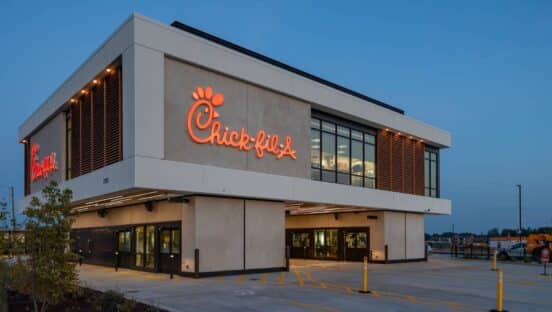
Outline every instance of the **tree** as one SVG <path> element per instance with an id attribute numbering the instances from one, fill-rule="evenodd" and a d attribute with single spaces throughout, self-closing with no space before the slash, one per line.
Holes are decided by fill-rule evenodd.
<path id="1" fill-rule="evenodd" d="M 59 303 L 67 294 L 76 292 L 78 288 L 78 279 L 75 266 L 76 255 L 70 251 L 70 232 L 72 221 L 70 217 L 72 192 L 68 189 L 60 190 L 57 183 L 52 181 L 43 189 L 42 194 L 43 201 L 36 197 L 32 198 L 29 206 L 23 212 L 26 217 L 25 227 L 26 231 L 26 238 L 27 256 L 19 258 L 12 271 L 14 284 L 14 288 L 20 293 L 29 295 L 32 300 L 35 312 L 45 312 L 47 307 Z"/>
<path id="2" fill-rule="evenodd" d="M 493 228 L 489 230 L 487 235 L 490 237 L 496 237 L 500 236 L 500 234 L 499 229 L 495 227 L 496 228 Z"/>

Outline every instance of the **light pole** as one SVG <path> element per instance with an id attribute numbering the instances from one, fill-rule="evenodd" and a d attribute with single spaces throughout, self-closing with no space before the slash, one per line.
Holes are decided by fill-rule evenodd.
<path id="1" fill-rule="evenodd" d="M 519 211 L 518 209 L 519 215 L 519 241 L 521 244 L 522 240 L 522 214 L 521 210 L 522 206 L 521 207 L 522 193 L 522 186 L 521 184 L 517 184 L 518 192 L 518 203 Z"/>

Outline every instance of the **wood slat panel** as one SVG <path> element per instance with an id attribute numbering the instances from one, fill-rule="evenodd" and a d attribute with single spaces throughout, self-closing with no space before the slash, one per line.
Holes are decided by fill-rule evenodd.
<path id="1" fill-rule="evenodd" d="M 81 146 L 81 134 L 80 130 L 81 126 L 81 122 L 80 115 L 81 117 L 80 107 L 81 109 L 80 103 L 71 105 L 71 129 L 71 146 L 72 144 L 71 153 L 71 178 L 80 176 L 81 172 L 81 160 L 80 156 Z"/>
<path id="2" fill-rule="evenodd" d="M 377 151 L 377 188 L 379 189 L 420 195 L 424 195 L 424 144 L 418 141 L 383 130 L 379 130 L 378 134 L 376 147 Z"/>
<path id="3" fill-rule="evenodd" d="M 105 142 L 106 140 L 105 149 L 105 166 L 121 160 L 122 158 L 122 142 L 121 135 L 122 137 L 121 112 L 121 72 L 119 68 L 113 73 L 105 78 L 106 98 L 106 125 Z"/>
<path id="4" fill-rule="evenodd" d="M 81 151 L 81 174 L 86 174 L 92 170 L 92 108 L 91 97 L 90 93 L 89 93 L 81 97 Z"/>
<path id="5" fill-rule="evenodd" d="M 93 159 L 92 170 L 96 170 L 104 166 L 105 162 L 105 111 L 104 107 L 105 103 L 104 85 L 105 84 L 101 83 L 92 89 L 93 113 Z"/>
<path id="6" fill-rule="evenodd" d="M 384 190 L 391 190 L 391 164 L 390 160 L 391 138 L 390 134 L 386 131 L 380 130 L 382 131 L 378 131 L 376 145 L 376 162 L 377 188 Z"/>

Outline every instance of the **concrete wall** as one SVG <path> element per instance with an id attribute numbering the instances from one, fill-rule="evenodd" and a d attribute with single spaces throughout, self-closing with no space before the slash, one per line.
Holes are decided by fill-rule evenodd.
<path id="1" fill-rule="evenodd" d="M 406 246 L 407 250 L 406 251 L 407 259 L 417 259 L 424 258 L 425 254 L 425 239 L 424 214 L 407 214 L 406 223 Z"/>
<path id="2" fill-rule="evenodd" d="M 273 268 L 285 266 L 285 230 L 284 226 L 285 220 L 285 216 L 283 204 L 278 202 L 271 202 L 252 200 L 246 200 L 245 203 L 246 208 L 245 215 L 246 224 L 245 228 L 246 236 L 245 242 L 246 246 L 246 269 Z"/>
<path id="3" fill-rule="evenodd" d="M 30 183 L 31 193 L 39 191 L 52 180 L 59 182 L 63 181 L 65 176 L 66 161 L 65 160 L 65 126 L 66 122 L 64 113 L 60 113 L 55 117 L 31 137 L 30 142 L 31 146 L 35 144 L 39 144 L 38 157 L 39 162 L 46 156 L 52 152 L 56 152 L 56 158 L 58 169 L 55 171 L 49 174 L 48 178 L 41 178 Z"/>
<path id="4" fill-rule="evenodd" d="M 103 218 L 99 217 L 96 211 L 86 212 L 77 214 L 73 217 L 75 221 L 74 222 L 72 228 L 77 229 L 83 228 L 102 227 L 137 224 L 151 223 L 155 223 L 181 220 L 183 208 L 182 206 L 187 206 L 187 203 L 155 202 L 153 212 L 148 212 L 143 204 L 122 207 L 109 209 L 107 215 Z"/>
<path id="5" fill-rule="evenodd" d="M 313 228 L 326 228 L 359 227 L 370 227 L 370 247 L 373 251 L 373 260 L 383 260 L 385 256 L 384 249 L 385 242 L 384 239 L 384 213 L 380 212 L 364 212 L 354 213 L 339 213 L 338 219 L 336 220 L 333 214 L 318 214 L 312 215 L 286 216 L 285 224 L 286 229 Z M 379 219 L 368 219 L 367 216 L 377 216 Z"/>
<path id="6" fill-rule="evenodd" d="M 304 102 L 253 85 L 169 58 L 165 58 L 165 159 L 237 169 L 254 171 L 305 178 L 310 178 L 310 105 Z M 192 141 L 186 129 L 186 121 L 188 109 L 194 102 L 192 92 L 199 86 L 211 86 L 215 93 L 223 93 L 225 103 L 215 109 L 220 115 L 219 120 L 223 127 L 227 126 L 231 130 L 239 130 L 243 128 L 254 137 L 259 130 L 264 129 L 267 134 L 278 134 L 283 144 L 285 136 L 291 136 L 293 140 L 293 147 L 298 152 L 296 161 L 286 156 L 279 160 L 273 155 L 267 153 L 261 160 L 257 157 L 254 150 L 244 151 L 229 147 L 206 144 L 199 144 Z M 202 133 L 210 133 L 207 129 Z"/>
<path id="7" fill-rule="evenodd" d="M 196 196 L 191 199 L 189 206 L 183 208 L 182 227 L 182 272 L 193 272 L 195 267 L 194 262 L 194 249 L 198 248 L 200 252 L 199 273 L 223 271 L 237 271 L 253 269 L 274 268 L 281 268 L 285 266 L 284 208 L 282 203 L 225 198 Z"/>
<path id="8" fill-rule="evenodd" d="M 419 214 L 396 212 L 384 212 L 384 222 L 385 244 L 388 245 L 388 260 L 422 259 L 425 255 L 424 220 L 424 214 Z"/>

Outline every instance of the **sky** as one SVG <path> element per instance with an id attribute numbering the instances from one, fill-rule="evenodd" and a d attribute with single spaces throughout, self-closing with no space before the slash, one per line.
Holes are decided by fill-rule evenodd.
<path id="1" fill-rule="evenodd" d="M 0 89 L 2 113 L 0 117 L 0 147 L 2 151 L 0 166 L 0 197 L 7 196 L 10 184 L 16 187 L 16 198 L 22 197 L 23 175 L 23 149 L 17 140 L 18 127 L 130 15 L 137 12 L 167 24 L 177 20 L 405 110 L 407 115 L 452 133 L 453 147 L 441 152 L 441 197 L 452 200 L 452 215 L 426 217 L 426 232 L 451 231 L 453 223 L 456 231 L 484 232 L 493 227 L 517 227 L 517 184 L 523 184 L 523 226 L 552 226 L 552 107 L 552 1 L 316 1 L 93 1 L 19 1 L 3 0 L 0 4 Z"/>

